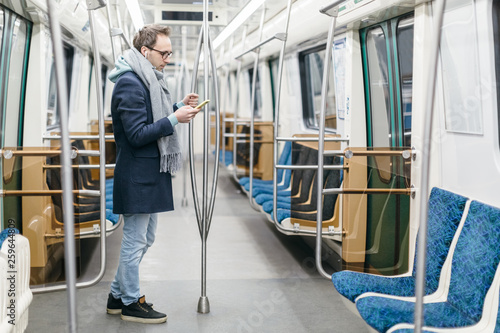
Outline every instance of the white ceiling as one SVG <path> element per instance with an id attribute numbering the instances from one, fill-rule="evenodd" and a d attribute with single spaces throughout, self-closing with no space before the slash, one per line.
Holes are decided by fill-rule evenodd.
<path id="1" fill-rule="evenodd" d="M 155 13 L 159 11 L 178 11 L 191 10 L 195 7 L 199 12 L 203 12 L 203 0 L 138 0 L 142 11 L 142 16 L 145 24 L 149 24 L 156 23 L 165 24 L 165 22 L 155 20 Z M 209 11 L 224 19 L 219 20 L 219 25 L 212 23 L 210 26 L 210 33 L 212 40 L 221 32 L 225 25 L 227 25 L 250 0 L 210 0 L 209 5 Z M 170 20 L 168 24 L 172 29 L 171 37 L 174 54 L 179 56 L 182 48 L 182 37 L 181 28 L 186 26 L 187 34 L 187 58 L 188 62 L 193 61 L 195 54 L 201 23 L 189 23 L 183 22 L 179 24 Z M 259 28 L 259 26 L 262 9 L 259 9 L 234 34 L 234 43 L 236 43 L 241 39 L 243 26 L 247 25 L 247 34 Z M 265 17 L 266 22 L 278 13 L 286 8 L 287 0 L 276 0 L 274 1 L 266 1 L 264 5 L 266 10 Z M 127 11 L 124 0 L 118 0 L 122 19 L 129 28 L 129 31 L 133 32 L 130 16 Z M 225 50 L 229 48 L 229 40 L 226 40 Z M 181 59 L 174 57 L 173 61 L 178 61 Z M 160 17 L 160 13 L 156 13 L 156 17 Z"/>

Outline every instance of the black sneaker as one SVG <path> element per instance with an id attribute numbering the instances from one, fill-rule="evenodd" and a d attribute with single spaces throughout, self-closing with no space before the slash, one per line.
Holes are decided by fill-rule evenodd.
<path id="1" fill-rule="evenodd" d="M 114 296 L 110 293 L 109 292 L 108 298 L 106 312 L 107 310 L 107 313 L 112 315 L 121 314 L 122 310 L 123 304 L 122 300 L 119 298 L 114 298 Z M 151 308 L 153 307 L 153 303 L 147 303 Z"/>
<path id="2" fill-rule="evenodd" d="M 111 293 L 109 293 L 108 298 L 106 310 L 108 314 L 112 314 L 113 315 L 117 314 L 121 314 L 122 309 L 123 305 L 122 301 L 120 298 L 116 299 Z"/>
<path id="3" fill-rule="evenodd" d="M 166 314 L 155 311 L 145 300 L 145 296 L 142 296 L 136 303 L 132 303 L 129 305 L 123 305 L 121 315 L 121 320 L 143 323 L 162 323 L 166 322 L 167 318 Z"/>

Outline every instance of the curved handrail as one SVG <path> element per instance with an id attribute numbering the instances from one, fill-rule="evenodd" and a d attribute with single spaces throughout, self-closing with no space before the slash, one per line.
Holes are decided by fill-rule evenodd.
<path id="1" fill-rule="evenodd" d="M 215 166 L 213 176 L 212 192 L 208 215 L 207 236 L 210 229 L 215 203 L 216 192 L 219 169 L 220 143 L 220 108 L 219 95 L 218 84 L 216 76 L 217 70 L 215 58 L 212 45 L 211 38 L 208 38 L 208 42 L 210 54 L 210 61 L 212 65 L 212 78 L 214 90 L 215 100 L 216 123 L 215 140 L 216 140 L 215 145 L 216 149 L 215 160 Z"/>
<path id="2" fill-rule="evenodd" d="M 278 221 L 276 211 L 277 213 L 277 174 L 278 154 L 278 136 L 280 106 L 281 92 L 283 69 L 284 57 L 287 39 L 286 36 L 282 42 L 282 46 L 280 51 L 278 67 L 278 84 L 276 90 L 274 129 L 273 159 L 273 208 L 274 216 L 273 220 L 275 225 L 278 230 L 282 231 L 283 227 L 281 225 Z M 288 33 L 292 2 L 291 0 L 288 0 L 287 7 L 287 12 L 285 24 L 285 33 Z"/>
<path id="3" fill-rule="evenodd" d="M 199 200 L 197 190 L 197 183 L 195 175 L 196 173 L 194 163 L 194 149 L 192 137 L 193 137 L 192 123 L 190 121 L 189 126 L 189 148 L 190 160 L 189 158 L 191 177 L 191 181 L 194 205 L 197 221 L 201 221 L 201 214 L 199 204 Z M 200 29 L 200 34 L 198 40 L 197 47 L 197 51 L 194 62 L 193 66 L 191 87 L 191 91 L 196 91 L 197 85 L 197 81 L 198 67 L 200 59 L 201 52 L 201 48 L 203 37 L 203 29 Z M 201 229 L 200 230 L 200 236 L 202 236 Z"/>
<path id="4" fill-rule="evenodd" d="M 323 184 L 324 158 L 324 147 L 325 125 L 325 117 L 327 101 L 328 87 L 328 81 L 332 60 L 332 50 L 335 32 L 336 20 L 338 13 L 338 6 L 335 6 L 329 14 L 332 17 L 328 35 L 325 55 L 321 97 L 321 107 L 319 124 L 318 145 L 318 157 L 317 186 L 317 208 L 316 241 L 315 254 L 316 268 L 321 275 L 326 278 L 331 279 L 331 274 L 326 273 L 323 267 L 321 257 L 323 211 L 322 207 L 323 203 Z"/>
<path id="5" fill-rule="evenodd" d="M 253 201 L 253 191 L 254 159 L 255 128 L 255 115 L 254 111 L 255 107 L 256 81 L 258 72 L 259 54 L 260 53 L 258 48 L 254 48 L 251 50 L 256 50 L 253 68 L 251 98 L 251 106 L 250 111 L 251 115 L 250 120 L 250 145 L 249 168 L 249 199 L 250 205 L 254 210 L 259 211 L 259 209 Z M 263 7 L 262 10 L 260 23 L 259 28 L 259 35 L 258 39 L 261 40 L 264 25 L 265 13 L 265 7 Z"/>

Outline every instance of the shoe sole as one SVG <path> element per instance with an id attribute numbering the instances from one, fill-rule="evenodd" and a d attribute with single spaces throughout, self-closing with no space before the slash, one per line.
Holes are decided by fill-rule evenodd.
<path id="1" fill-rule="evenodd" d="M 107 308 L 106 311 L 108 314 L 113 315 L 121 314 L 121 311 L 123 310 L 119 309 L 111 309 Z"/>
<path id="2" fill-rule="evenodd" d="M 122 314 L 121 317 L 122 320 L 127 321 L 140 323 L 144 323 L 148 324 L 148 323 L 152 324 L 156 324 L 163 323 L 167 321 L 167 316 L 159 318 L 142 318 L 138 317 L 128 316 Z"/>

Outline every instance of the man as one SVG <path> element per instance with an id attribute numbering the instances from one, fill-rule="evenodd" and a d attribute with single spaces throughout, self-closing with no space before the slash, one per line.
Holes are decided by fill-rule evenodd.
<path id="1" fill-rule="evenodd" d="M 177 123 L 188 123 L 200 110 L 193 107 L 198 103 L 198 95 L 193 93 L 187 95 L 182 102 L 172 104 L 171 97 L 164 80 L 162 71 L 169 62 L 172 54 L 172 47 L 170 39 L 170 28 L 156 25 L 150 25 L 142 28 L 134 37 L 132 49 L 126 51 L 116 62 L 116 68 L 109 74 L 109 79 L 115 83 L 111 105 L 114 134 L 117 147 L 117 160 L 114 174 L 113 197 L 113 213 L 123 214 L 124 222 L 119 266 L 108 297 L 107 310 L 109 314 L 121 314 L 122 320 L 146 323 L 164 323 L 167 319 L 166 314 L 156 311 L 152 307 L 139 292 L 139 265 L 146 251 L 154 242 L 157 223 L 157 213 L 173 210 L 171 173 L 180 169 L 182 163 L 181 156 L 181 148 L 174 128 Z"/>

